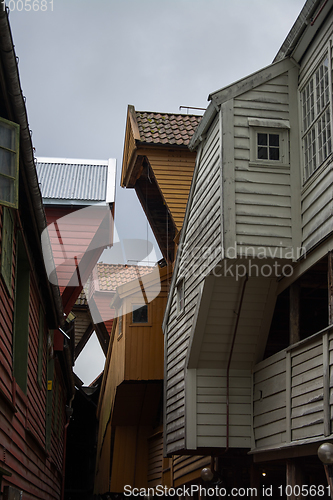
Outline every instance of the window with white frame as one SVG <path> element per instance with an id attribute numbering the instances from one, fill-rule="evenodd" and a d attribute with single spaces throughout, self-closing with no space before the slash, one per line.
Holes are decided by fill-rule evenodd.
<path id="1" fill-rule="evenodd" d="M 326 159 L 332 152 L 331 113 L 331 98 L 330 79 L 329 58 L 326 54 L 301 91 L 302 120 L 303 134 L 304 174 L 304 180 L 307 180 L 311 175 Z"/>
<path id="2" fill-rule="evenodd" d="M 0 203 L 9 207 L 18 208 L 18 191 L 19 185 L 18 181 L 19 163 L 19 125 L 4 119 L 5 118 L 0 118 Z"/>
<path id="3" fill-rule="evenodd" d="M 255 118 L 249 118 L 248 123 L 250 127 L 250 162 L 260 166 L 285 166 L 289 164 L 289 142 L 288 130 L 290 127 L 288 120 L 263 119 Z"/>

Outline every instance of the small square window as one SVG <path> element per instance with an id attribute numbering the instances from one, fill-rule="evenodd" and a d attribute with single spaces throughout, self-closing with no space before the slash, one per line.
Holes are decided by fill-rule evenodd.
<path id="1" fill-rule="evenodd" d="M 133 304 L 132 309 L 132 323 L 148 323 L 148 305 L 146 304 L 143 306 Z"/>
<path id="2" fill-rule="evenodd" d="M 249 117 L 248 122 L 250 129 L 250 162 L 252 162 L 254 166 L 261 165 L 266 166 L 285 166 L 289 165 L 289 136 L 288 131 L 290 128 L 289 122 L 285 120 L 250 118 Z"/>
<path id="3" fill-rule="evenodd" d="M 183 278 L 178 284 L 177 287 L 177 310 L 178 314 L 182 313 L 184 311 L 185 301 L 185 282 Z"/>
<path id="4" fill-rule="evenodd" d="M 257 158 L 261 160 L 265 160 L 278 161 L 280 160 L 280 138 L 279 134 L 261 133 L 257 133 Z"/>

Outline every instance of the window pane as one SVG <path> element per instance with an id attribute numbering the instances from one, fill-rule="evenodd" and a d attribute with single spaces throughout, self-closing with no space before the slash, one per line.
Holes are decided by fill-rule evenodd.
<path id="1" fill-rule="evenodd" d="M 279 147 L 279 135 L 277 134 L 269 134 L 269 145 L 272 146 Z"/>
<path id="2" fill-rule="evenodd" d="M 258 159 L 268 159 L 268 148 L 266 147 L 258 147 Z"/>
<path id="3" fill-rule="evenodd" d="M 270 146 L 269 151 L 269 158 L 270 160 L 279 161 L 279 149 L 277 148 L 271 148 Z"/>
<path id="4" fill-rule="evenodd" d="M 16 132 L 14 128 L 8 124 L 2 121 L 0 123 L 0 147 L 4 147 L 8 149 L 15 150 L 15 134 Z"/>
<path id="5" fill-rule="evenodd" d="M 258 138 L 258 145 L 266 145 L 268 144 L 267 139 L 267 134 L 259 133 L 257 134 Z"/>
<path id="6" fill-rule="evenodd" d="M 15 200 L 15 184 L 14 180 L 4 177 L 0 175 L 0 200 L 7 203 L 14 204 Z"/>
<path id="7" fill-rule="evenodd" d="M 132 319 L 132 323 L 148 323 L 148 306 L 146 305 L 137 308 L 137 306 L 133 305 Z"/>
<path id="8" fill-rule="evenodd" d="M 16 163 L 16 157 L 15 153 L 12 153 L 3 149 L 0 149 L 0 174 L 9 175 L 7 176 L 15 177 Z"/>

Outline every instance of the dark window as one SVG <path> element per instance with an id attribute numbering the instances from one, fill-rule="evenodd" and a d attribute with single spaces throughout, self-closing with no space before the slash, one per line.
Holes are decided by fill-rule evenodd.
<path id="1" fill-rule="evenodd" d="M 133 305 L 132 318 L 132 323 L 148 323 L 148 306 L 146 305 L 143 306 Z"/>
<path id="2" fill-rule="evenodd" d="M 280 138 L 279 134 L 257 133 L 257 143 L 258 159 L 277 161 L 281 160 L 280 159 Z"/>

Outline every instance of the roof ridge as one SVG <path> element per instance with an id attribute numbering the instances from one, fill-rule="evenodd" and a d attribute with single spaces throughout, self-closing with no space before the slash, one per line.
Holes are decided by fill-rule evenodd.
<path id="1" fill-rule="evenodd" d="M 142 113 L 157 114 L 175 116 L 179 116 L 200 117 L 201 119 L 202 115 L 198 114 L 196 114 L 190 113 L 192 114 L 184 113 L 179 113 L 165 112 L 147 111 L 143 111 L 135 110 L 135 113 Z"/>

